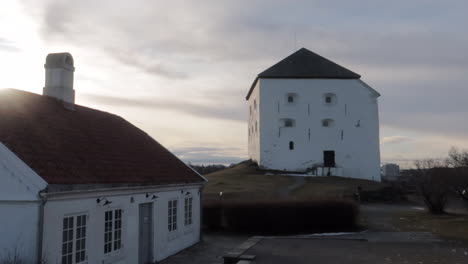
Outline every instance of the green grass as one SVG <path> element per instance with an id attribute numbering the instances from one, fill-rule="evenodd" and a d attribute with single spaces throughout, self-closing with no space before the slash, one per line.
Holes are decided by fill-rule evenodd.
<path id="1" fill-rule="evenodd" d="M 412 211 L 413 212 L 401 212 L 393 216 L 393 223 L 398 230 L 403 231 L 422 231 L 431 232 L 443 238 L 450 239 L 460 240 L 464 242 L 468 242 L 468 216 L 466 215 L 449 214 L 439 215 L 432 215 L 425 211 L 420 211 L 416 212 Z"/>
<path id="2" fill-rule="evenodd" d="M 291 186 L 302 180 L 300 177 L 281 175 L 267 175 L 266 171 L 259 170 L 256 165 L 249 162 L 243 162 L 230 168 L 205 175 L 209 181 L 204 192 L 205 199 L 219 199 L 219 193 L 223 191 L 223 199 L 235 200 L 286 199 L 317 199 L 340 198 L 351 198 L 358 186 L 362 186 L 364 190 L 373 190 L 378 189 L 384 186 L 382 183 L 366 180 L 353 179 L 340 177 L 308 177 L 304 178 L 305 184 L 293 190 L 285 198 L 285 191 Z"/>

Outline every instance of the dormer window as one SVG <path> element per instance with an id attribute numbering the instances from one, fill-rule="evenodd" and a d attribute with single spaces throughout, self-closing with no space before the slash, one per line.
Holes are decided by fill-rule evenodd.
<path id="1" fill-rule="evenodd" d="M 325 99 L 326 104 L 327 103 L 331 103 L 332 101 L 332 97 L 330 96 L 326 96 Z"/>
<path id="2" fill-rule="evenodd" d="M 285 120 L 285 127 L 293 127 L 293 121 L 291 120 Z"/>
<path id="3" fill-rule="evenodd" d="M 286 98 L 288 98 L 288 103 L 293 103 L 294 101 L 294 97 L 290 95 Z"/>
<path id="4" fill-rule="evenodd" d="M 323 119 L 322 122 L 322 126 L 325 127 L 329 127 L 333 126 L 334 122 L 332 119 Z"/>

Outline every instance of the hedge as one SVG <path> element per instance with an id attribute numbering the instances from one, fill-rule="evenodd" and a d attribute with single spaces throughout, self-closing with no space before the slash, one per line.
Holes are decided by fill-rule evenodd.
<path id="1" fill-rule="evenodd" d="M 346 231 L 355 229 L 357 225 L 358 207 L 354 202 L 343 200 L 295 201 L 297 200 L 290 200 L 286 201 L 205 201 L 203 208 L 203 219 L 204 227 L 211 230 L 222 229 L 239 232 L 262 234 L 290 234 L 320 232 L 337 231 Z"/>

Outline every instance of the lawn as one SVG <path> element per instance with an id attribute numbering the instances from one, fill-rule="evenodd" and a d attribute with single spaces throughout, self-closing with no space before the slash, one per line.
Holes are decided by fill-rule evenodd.
<path id="1" fill-rule="evenodd" d="M 393 220 L 393 225 L 401 231 L 422 231 L 431 232 L 445 239 L 453 239 L 468 242 L 468 215 L 451 214 L 437 215 L 432 215 L 425 211 L 413 211 L 409 212 L 400 212 L 394 215 Z"/>
<path id="2" fill-rule="evenodd" d="M 223 199 L 227 200 L 278 199 L 307 199 L 348 198 L 352 198 L 352 195 L 356 190 L 359 185 L 365 190 L 375 190 L 384 186 L 384 184 L 372 181 L 346 178 L 342 177 L 303 177 L 282 175 L 278 172 L 274 172 L 259 170 L 257 166 L 249 162 L 243 162 L 230 168 L 205 175 L 209 181 L 204 192 L 205 199 L 219 199 L 219 193 L 223 191 Z"/>

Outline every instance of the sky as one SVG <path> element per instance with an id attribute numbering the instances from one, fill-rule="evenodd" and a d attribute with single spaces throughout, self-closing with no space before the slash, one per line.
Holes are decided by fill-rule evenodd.
<path id="1" fill-rule="evenodd" d="M 244 98 L 256 75 L 301 47 L 309 49 L 361 75 L 363 80 L 382 94 L 379 100 L 381 154 L 382 162 L 410 166 L 416 159 L 445 157 L 451 147 L 468 148 L 468 15 L 468 1 L 397 0 L 315 1 L 309 0 L 271 1 L 226 1 L 212 0 L 196 1 L 90 0 L 72 1 L 50 0 L 1 0 L 0 8 L 0 88 L 15 88 L 42 94 L 45 56 L 53 52 L 69 52 L 74 56 L 76 103 L 120 115 L 142 129 L 185 161 L 195 163 L 233 163 L 247 159 L 247 103 Z"/>

